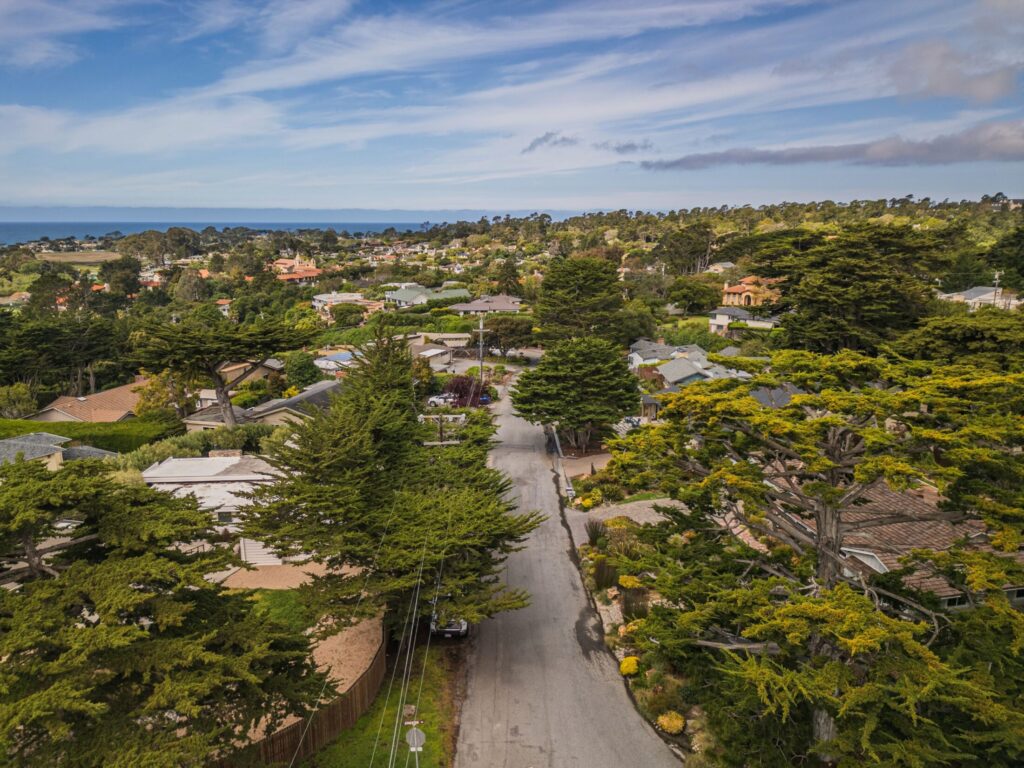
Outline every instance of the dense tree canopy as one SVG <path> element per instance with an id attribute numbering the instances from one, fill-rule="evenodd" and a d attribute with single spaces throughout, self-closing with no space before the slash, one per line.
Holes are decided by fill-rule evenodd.
<path id="1" fill-rule="evenodd" d="M 260 537 L 285 554 L 307 553 L 330 571 L 303 589 L 307 601 L 323 620 L 324 632 L 336 631 L 355 619 L 388 610 L 389 619 L 405 608 L 412 594 L 425 584 L 446 597 L 442 613 L 476 622 L 499 611 L 524 605 L 528 595 L 502 584 L 500 576 L 502 561 L 540 521 L 533 513 L 513 514 L 505 496 L 508 481 L 484 463 L 493 430 L 486 418 L 473 418 L 455 446 L 420 446 L 427 433 L 417 420 L 411 357 L 404 343 L 381 335 L 359 352 L 360 363 L 346 377 L 344 389 L 327 410 L 297 425 L 288 438 L 273 445 L 267 458 L 286 473 L 279 482 L 258 488 L 246 521 L 247 534 Z M 429 616 L 432 607 L 424 600 L 418 610 Z"/>
<path id="2" fill-rule="evenodd" d="M 309 645 L 305 636 L 266 619 L 246 593 L 227 591 L 204 577 L 234 561 L 228 548 L 195 546 L 210 537 L 210 517 L 190 498 L 180 499 L 140 486 L 118 485 L 97 465 L 81 462 L 54 472 L 33 460 L 0 466 L 0 549 L 4 554 L 0 580 L 22 584 L 17 591 L 0 590 L 0 745 L 12 764 L 30 766 L 204 766 L 217 752 L 230 752 L 259 722 L 272 726 L 288 714 L 300 713 L 321 686 L 308 660 Z M 63 518 L 78 521 L 69 544 L 52 546 L 55 523 Z"/>

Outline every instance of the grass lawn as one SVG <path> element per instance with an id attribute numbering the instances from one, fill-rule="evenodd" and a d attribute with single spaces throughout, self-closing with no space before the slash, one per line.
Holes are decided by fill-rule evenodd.
<path id="1" fill-rule="evenodd" d="M 313 622 L 313 617 L 306 607 L 300 602 L 297 591 L 289 589 L 260 589 L 255 592 L 257 603 L 257 610 L 264 615 L 299 632 L 305 631 Z"/>
<path id="2" fill-rule="evenodd" d="M 457 681 L 463 649 L 456 643 L 431 642 L 418 713 L 414 719 L 424 721 L 418 726 L 426 733 L 426 743 L 419 757 L 420 768 L 448 768 L 453 759 L 456 735 Z M 345 732 L 332 744 L 304 764 L 305 768 L 380 768 L 387 765 L 399 698 L 398 678 L 389 698 L 388 690 L 393 668 L 389 668 L 377 700 L 371 708 L 350 730 Z M 407 697 L 409 703 L 415 704 L 423 663 L 424 652 L 422 645 L 415 653 L 412 680 Z M 397 766 L 411 766 L 415 765 L 404 738 L 409 726 L 400 725 Z M 378 731 L 381 735 L 373 753 Z"/>

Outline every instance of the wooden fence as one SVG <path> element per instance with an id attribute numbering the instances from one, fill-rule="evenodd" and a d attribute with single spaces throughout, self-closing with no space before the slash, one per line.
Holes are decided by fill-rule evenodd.
<path id="1" fill-rule="evenodd" d="M 369 710 L 377 695 L 385 675 L 386 667 L 386 643 L 383 637 L 376 653 L 368 668 L 336 699 L 319 707 L 311 722 L 308 717 L 295 722 L 266 737 L 250 748 L 258 750 L 261 764 L 269 766 L 288 765 L 294 756 L 296 764 L 320 751 L 345 730 L 351 728 L 363 714 Z M 218 768 L 231 768 L 233 764 L 229 757 L 213 763 Z"/>

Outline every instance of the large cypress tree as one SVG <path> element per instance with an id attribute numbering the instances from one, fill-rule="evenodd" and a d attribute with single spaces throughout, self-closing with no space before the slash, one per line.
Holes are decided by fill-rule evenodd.
<path id="1" fill-rule="evenodd" d="M 617 274 L 615 264 L 605 259 L 581 257 L 553 259 L 544 276 L 539 297 L 535 307 L 535 315 L 542 340 L 552 342 L 564 339 L 591 336 L 616 338 L 615 318 L 623 306 L 623 290 Z"/>
<path id="2" fill-rule="evenodd" d="M 594 438 L 601 437 L 614 423 L 637 410 L 639 403 L 639 392 L 636 378 L 630 372 L 623 356 L 613 343 L 597 338 L 581 338 L 562 342 L 549 349 L 536 367 L 522 374 L 511 397 L 518 413 L 531 422 L 554 425 L 572 448 L 585 450 Z"/>
<path id="3" fill-rule="evenodd" d="M 0 590 L 0 745 L 11 764 L 30 766 L 152 766 L 156 768 L 207 765 L 213 756 L 232 753 L 258 724 L 270 728 L 314 699 L 322 684 L 310 665 L 307 637 L 267 620 L 246 592 L 228 592 L 204 577 L 233 562 L 229 549 L 198 546 L 210 537 L 210 518 L 191 498 L 181 499 L 140 486 L 123 486 L 110 479 L 98 463 L 79 462 L 54 472 L 37 462 L 20 461 L 0 467 L 0 545 L 5 553 L 2 580 L 19 588 Z M 79 523 L 67 540 L 56 539 L 55 522 L 69 518 Z"/>

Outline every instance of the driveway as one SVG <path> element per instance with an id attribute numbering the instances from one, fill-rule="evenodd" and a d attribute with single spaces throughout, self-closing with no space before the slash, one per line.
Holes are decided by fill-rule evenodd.
<path id="1" fill-rule="evenodd" d="M 512 477 L 521 510 L 538 510 L 550 517 L 529 538 L 525 548 L 508 558 L 505 579 L 509 585 L 528 589 L 533 599 L 528 608 L 499 615 L 478 627 L 468 666 L 467 696 L 463 706 L 456 762 L 457 768 L 679 768 L 679 761 L 634 708 L 618 672 L 616 661 L 604 648 L 598 620 L 589 603 L 575 565 L 570 559 L 571 542 L 560 516 L 551 463 L 546 451 L 543 430 L 511 414 L 507 397 L 495 404 L 500 442 L 491 453 L 492 463 Z"/>

